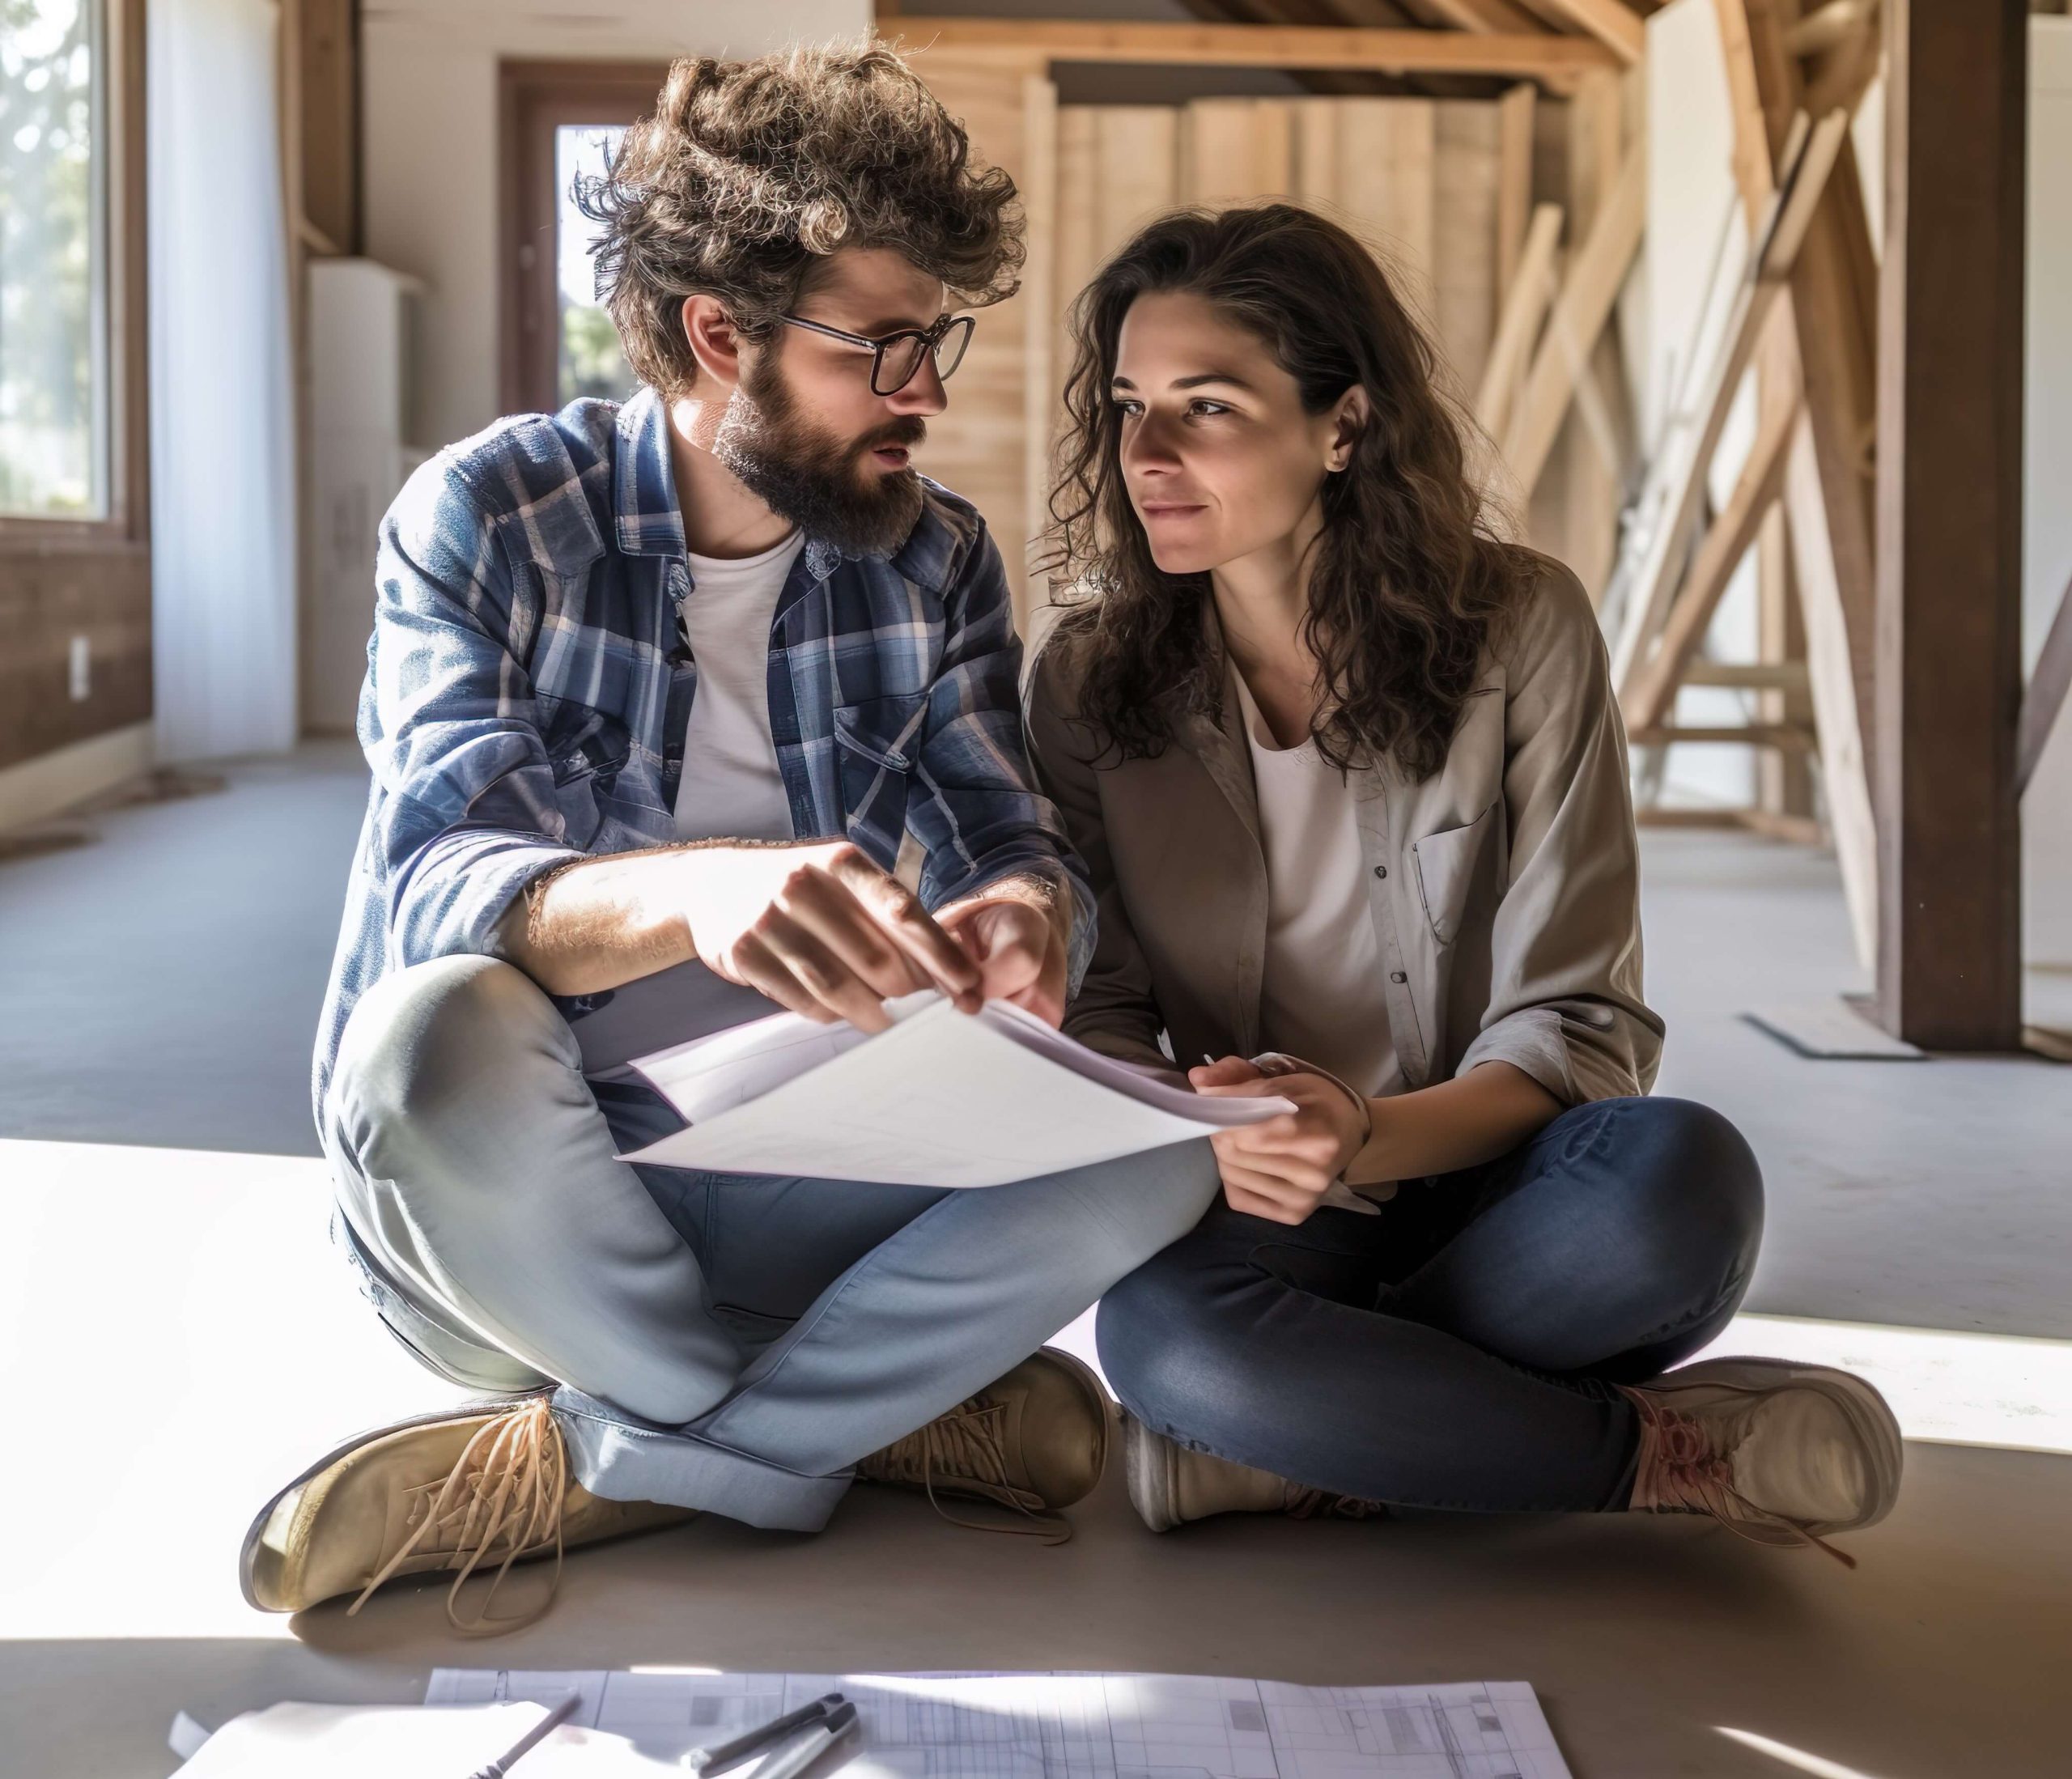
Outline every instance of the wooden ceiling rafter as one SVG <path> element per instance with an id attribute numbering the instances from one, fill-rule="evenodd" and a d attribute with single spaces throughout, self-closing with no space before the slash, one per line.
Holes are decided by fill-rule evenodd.
<path id="1" fill-rule="evenodd" d="M 1430 29 L 1259 24 L 1225 24 L 904 16 L 898 22 L 917 48 L 930 44 L 960 52 L 1009 53 L 1046 61 L 1427 74 L 1466 74 L 1535 79 L 1563 91 L 1595 70 L 1617 71 L 1624 65 L 1616 52 L 1589 37 L 1549 32 L 1500 34 Z"/>
<path id="2" fill-rule="evenodd" d="M 1182 0 L 1189 11 L 1205 23 L 1247 25 L 1289 24 L 1330 27 L 1363 24 L 1385 28 L 1415 28 L 1419 21 L 1395 0 Z M 1306 90 L 1323 96 L 1397 96 L 1422 92 L 1422 83 L 1398 74 L 1374 72 L 1349 73 L 1290 70 L 1291 77 Z M 1347 16 L 1355 9 L 1369 15 L 1362 19 Z"/>

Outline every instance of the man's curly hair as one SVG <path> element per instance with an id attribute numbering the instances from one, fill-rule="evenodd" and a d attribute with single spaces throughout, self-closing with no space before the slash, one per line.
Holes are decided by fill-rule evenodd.
<path id="1" fill-rule="evenodd" d="M 585 215 L 603 226 L 594 257 L 598 297 L 609 308 L 634 373 L 667 396 L 690 388 L 698 374 L 681 320 L 683 299 L 699 292 L 717 297 L 745 338 L 766 340 L 827 257 L 840 247 L 890 248 L 944 283 L 961 306 L 984 306 L 1013 294 L 1023 258 L 1022 220 L 1013 181 L 1001 168 L 973 165 L 966 134 L 890 46 L 869 39 L 805 47 L 741 62 L 688 57 L 674 62 L 653 113 L 628 129 L 607 173 L 578 180 L 575 198 Z"/>

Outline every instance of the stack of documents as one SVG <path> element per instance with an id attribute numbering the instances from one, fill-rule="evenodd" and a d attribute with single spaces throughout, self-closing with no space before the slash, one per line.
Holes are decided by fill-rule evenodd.
<path id="1" fill-rule="evenodd" d="M 1178 1075 L 1106 1059 L 1004 1000 L 967 1015 L 932 991 L 887 1004 L 896 1023 L 877 1035 L 786 1013 L 635 1059 L 632 1065 L 688 1120 L 689 1127 L 622 1158 L 631 1161 L 727 1172 L 955 1187 L 997 1186 L 1116 1158 L 1266 1119 L 1294 1108 L 1280 1097 L 1225 1098 L 1196 1096 Z"/>

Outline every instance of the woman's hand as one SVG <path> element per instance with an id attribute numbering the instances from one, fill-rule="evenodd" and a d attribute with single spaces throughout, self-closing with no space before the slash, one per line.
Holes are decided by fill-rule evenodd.
<path id="1" fill-rule="evenodd" d="M 1294 1101 L 1297 1110 L 1255 1124 L 1216 1132 L 1211 1139 L 1231 1208 L 1290 1226 L 1306 1221 L 1329 1187 L 1368 1140 L 1369 1110 L 1329 1078 L 1306 1073 L 1268 1076 L 1246 1059 L 1228 1056 L 1188 1071 L 1190 1082 L 1199 1093 L 1223 1097 L 1281 1097 Z"/>

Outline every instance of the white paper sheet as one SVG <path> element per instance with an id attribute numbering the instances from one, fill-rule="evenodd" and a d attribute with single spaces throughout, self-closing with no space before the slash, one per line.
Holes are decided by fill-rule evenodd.
<path id="1" fill-rule="evenodd" d="M 574 1721 L 662 1772 L 678 1773 L 684 1753 L 729 1738 L 832 1690 L 858 1705 L 860 1733 L 826 1758 L 821 1770 L 848 1779 L 1570 1779 L 1531 1686 L 1523 1683 L 1313 1688 L 1252 1679 L 1135 1675 L 718 1675 L 666 1671 L 577 1672 L 439 1669 L 433 1675 L 426 1703 L 450 1705 L 558 1698 L 572 1686 L 584 1696 Z M 534 1770 L 533 1779 L 553 1779 L 558 1764 Z M 754 1779 L 746 1766 L 729 1779 Z"/>
<path id="2" fill-rule="evenodd" d="M 287 1702 L 242 1714 L 213 1734 L 179 1771 L 182 1779 L 465 1779 L 511 1749 L 546 1714 L 539 1706 L 558 1702 L 566 1688 L 541 1692 L 537 1702 L 467 1701 L 468 1709 L 431 1711 L 414 1707 L 359 1707 Z"/>
<path id="3" fill-rule="evenodd" d="M 636 1059 L 634 1065 L 690 1120 L 690 1127 L 624 1157 L 627 1161 L 734 1172 L 944 1187 L 987 1187 L 1083 1166 L 1255 1122 L 1293 1109 L 1284 1098 L 1208 1098 L 1093 1052 L 1010 1004 L 995 1001 L 972 1017 L 932 992 L 893 1003 L 894 1028 L 876 1036 L 783 1014 Z"/>

